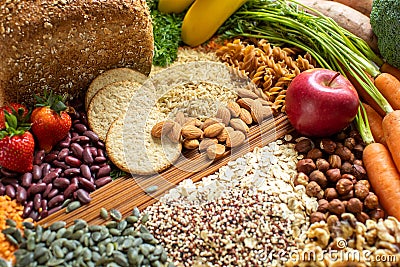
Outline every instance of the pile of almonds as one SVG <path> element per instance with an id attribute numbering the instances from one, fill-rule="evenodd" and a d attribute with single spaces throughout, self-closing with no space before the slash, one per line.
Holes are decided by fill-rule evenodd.
<path id="1" fill-rule="evenodd" d="M 178 112 L 173 120 L 168 120 L 160 122 L 153 126 L 151 134 L 154 138 L 160 138 L 165 136 L 174 142 L 181 142 L 184 148 L 190 150 L 197 149 L 201 152 L 205 151 L 209 159 L 213 160 L 221 158 L 226 151 L 226 148 L 231 148 L 239 146 L 246 141 L 249 130 L 249 126 L 253 124 L 259 124 L 264 120 L 272 115 L 271 104 L 265 95 L 263 95 L 258 91 L 246 89 L 238 89 L 236 92 L 239 97 L 237 101 L 231 101 L 226 106 L 222 106 L 218 108 L 215 118 L 209 118 L 203 121 L 192 117 L 186 117 L 183 112 Z"/>
<path id="2" fill-rule="evenodd" d="M 302 139 L 297 142 L 295 149 L 305 157 L 297 162 L 297 168 L 298 174 L 294 181 L 295 185 L 300 184 L 306 186 L 306 192 L 309 196 L 318 198 L 318 210 L 311 215 L 311 222 L 326 221 L 329 215 L 335 215 L 339 216 L 345 212 L 354 214 L 357 220 L 364 223 L 368 219 L 373 219 L 377 220 L 384 217 L 384 212 L 379 207 L 378 197 L 373 192 L 363 165 L 362 156 L 365 145 L 362 141 L 361 137 L 356 130 L 347 129 L 330 138 L 316 139 L 311 140 L 307 138 Z"/>

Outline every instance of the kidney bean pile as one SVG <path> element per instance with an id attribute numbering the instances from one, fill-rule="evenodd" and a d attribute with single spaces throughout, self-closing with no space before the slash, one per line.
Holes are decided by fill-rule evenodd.
<path id="1" fill-rule="evenodd" d="M 65 201 L 70 200 L 78 200 L 82 205 L 91 202 L 90 193 L 112 181 L 110 174 L 111 170 L 105 150 L 105 145 L 94 132 L 89 129 L 86 114 L 81 112 L 76 111 L 70 114 L 72 121 L 72 126 L 67 136 L 61 141 L 47 154 L 42 150 L 35 151 L 33 171 L 22 174 L 8 171 L 4 168 L 0 168 L 0 195 L 6 195 L 24 205 L 23 215 L 24 219 L 29 217 L 36 221 L 44 218 L 62 208 Z"/>

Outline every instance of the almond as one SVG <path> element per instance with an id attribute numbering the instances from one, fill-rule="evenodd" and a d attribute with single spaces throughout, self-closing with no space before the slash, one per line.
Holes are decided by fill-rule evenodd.
<path id="1" fill-rule="evenodd" d="M 252 120 L 253 121 L 251 113 L 247 110 L 243 108 L 240 109 L 242 109 L 239 117 L 242 121 L 249 125 L 250 124 L 252 124 Z"/>
<path id="2" fill-rule="evenodd" d="M 177 143 L 180 142 L 181 138 L 181 130 L 182 128 L 180 124 L 176 122 L 174 122 L 172 128 L 168 134 L 168 138 L 173 142 Z"/>
<path id="3" fill-rule="evenodd" d="M 229 126 L 228 126 L 224 128 L 226 129 L 225 130 L 229 133 L 235 131 L 235 129 Z"/>
<path id="4" fill-rule="evenodd" d="M 208 137 L 210 138 L 218 136 L 222 131 L 225 127 L 223 123 L 217 123 L 213 124 L 204 129 L 204 137 Z"/>
<path id="5" fill-rule="evenodd" d="M 264 106 L 272 106 L 273 103 L 270 101 L 259 98 L 259 99 L 256 100 L 258 101 Z"/>
<path id="6" fill-rule="evenodd" d="M 202 125 L 201 129 L 203 130 L 209 126 L 216 123 L 222 122 L 221 119 L 215 118 L 209 118 L 205 120 Z"/>
<path id="7" fill-rule="evenodd" d="M 228 108 L 230 112 L 232 117 L 238 117 L 240 115 L 241 109 L 238 103 L 234 102 L 235 101 L 230 101 L 229 103 L 228 101 L 227 108 Z"/>
<path id="8" fill-rule="evenodd" d="M 183 112 L 179 111 L 175 116 L 175 122 L 179 123 L 181 126 L 184 125 L 185 121 L 186 121 L 185 114 Z"/>
<path id="9" fill-rule="evenodd" d="M 225 142 L 228 136 L 228 132 L 227 132 L 226 128 L 224 128 L 221 133 L 217 136 L 216 137 L 219 142 Z"/>
<path id="10" fill-rule="evenodd" d="M 207 153 L 207 157 L 212 160 L 215 160 L 220 158 L 224 155 L 225 151 L 225 146 L 221 144 L 215 144 L 208 147 L 206 153 Z"/>
<path id="11" fill-rule="evenodd" d="M 237 104 L 241 107 L 244 108 L 249 111 L 251 110 L 251 105 L 253 104 L 254 100 L 250 98 L 242 98 L 237 100 Z"/>
<path id="12" fill-rule="evenodd" d="M 208 147 L 212 145 L 214 145 L 218 143 L 218 140 L 214 138 L 210 139 L 212 138 L 206 138 L 202 140 L 199 145 L 199 151 L 201 152 L 207 150 Z"/>
<path id="13" fill-rule="evenodd" d="M 254 121 L 259 124 L 264 120 L 264 112 L 262 104 L 258 101 L 254 101 L 252 105 L 251 106 L 251 115 Z"/>
<path id="14" fill-rule="evenodd" d="M 269 96 L 263 92 L 261 88 L 255 88 L 255 91 L 254 89 L 255 94 L 259 97 L 258 99 L 262 100 L 267 101 L 269 100 Z"/>
<path id="15" fill-rule="evenodd" d="M 244 133 L 248 133 L 249 132 L 249 128 L 245 122 L 238 118 L 232 118 L 230 122 L 230 126 L 236 130 L 240 131 Z"/>
<path id="16" fill-rule="evenodd" d="M 186 139 L 197 139 L 202 137 L 203 133 L 203 131 L 195 126 L 193 125 L 187 125 L 183 127 L 182 128 L 181 132 L 182 136 Z"/>
<path id="17" fill-rule="evenodd" d="M 231 118 L 231 113 L 228 108 L 224 107 L 219 107 L 218 111 L 217 109 L 216 118 L 217 118 L 221 119 L 221 122 L 225 124 L 226 127 L 228 125 Z"/>
<path id="18" fill-rule="evenodd" d="M 183 126 L 183 127 L 188 125 L 192 125 L 196 126 L 196 120 L 198 119 L 194 118 L 186 118 L 184 123 Z"/>
<path id="19" fill-rule="evenodd" d="M 247 89 L 239 89 L 236 91 L 237 95 L 241 98 L 245 98 L 256 99 L 258 98 L 258 95 L 255 93 Z"/>
<path id="20" fill-rule="evenodd" d="M 174 122 L 169 120 L 165 121 L 161 121 L 154 125 L 151 131 L 151 135 L 156 138 L 161 138 L 162 135 L 165 135 L 169 133 L 172 128 L 174 124 Z"/>
<path id="21" fill-rule="evenodd" d="M 183 143 L 183 147 L 189 150 L 195 149 L 199 147 L 199 143 L 200 143 L 198 139 L 185 139 Z"/>
<path id="22" fill-rule="evenodd" d="M 231 148 L 236 147 L 244 143 L 246 137 L 244 133 L 240 131 L 235 131 L 231 133 L 230 133 L 227 138 L 226 142 L 226 146 Z"/>

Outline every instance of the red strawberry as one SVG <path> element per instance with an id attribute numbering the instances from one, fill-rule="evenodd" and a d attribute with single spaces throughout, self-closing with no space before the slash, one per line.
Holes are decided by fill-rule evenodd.
<path id="1" fill-rule="evenodd" d="M 29 111 L 27 107 L 25 105 L 17 103 L 11 103 L 1 107 L 0 108 L 0 130 L 2 130 L 6 128 L 5 121 L 5 115 L 4 111 L 7 111 L 8 113 L 16 115 L 17 117 L 20 116 L 20 118 L 27 118 L 29 113 Z"/>
<path id="2" fill-rule="evenodd" d="M 37 139 L 39 144 L 40 149 L 44 149 L 46 152 L 50 152 L 53 147 L 60 141 L 65 138 L 69 131 L 71 127 L 72 122 L 70 116 L 65 112 L 67 108 L 65 104 L 63 103 L 65 99 L 60 96 L 54 96 L 51 92 L 48 96 L 46 91 L 44 94 L 44 98 L 36 97 L 38 102 L 37 107 L 33 111 L 31 115 L 31 120 L 32 124 L 31 128 L 33 133 Z"/>
<path id="3" fill-rule="evenodd" d="M 18 121 L 16 116 L 9 113 L 5 110 L 5 115 L 7 126 L 5 130 L 0 131 L 0 166 L 1 166 L 12 171 L 24 173 L 25 172 L 31 171 L 33 166 L 34 150 L 35 145 L 33 135 L 28 131 L 29 125 L 24 124 L 18 125 Z"/>

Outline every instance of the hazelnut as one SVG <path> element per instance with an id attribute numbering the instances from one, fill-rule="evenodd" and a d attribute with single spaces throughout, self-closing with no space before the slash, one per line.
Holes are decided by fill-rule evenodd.
<path id="1" fill-rule="evenodd" d="M 314 146 L 311 140 L 309 139 L 303 139 L 296 143 L 295 148 L 295 149 L 297 152 L 305 154 L 309 152 Z"/>
<path id="2" fill-rule="evenodd" d="M 355 159 L 353 162 L 354 166 L 355 165 L 363 166 L 363 161 L 360 159 Z"/>
<path id="3" fill-rule="evenodd" d="M 306 158 L 308 158 L 313 160 L 317 160 L 317 159 L 322 157 L 323 155 L 321 150 L 317 148 L 314 148 L 312 149 L 307 153 Z"/>
<path id="4" fill-rule="evenodd" d="M 356 183 L 361 183 L 365 185 L 368 190 L 372 189 L 371 188 L 371 186 L 368 180 L 361 180 Z"/>
<path id="5" fill-rule="evenodd" d="M 341 167 L 341 173 L 351 173 L 353 165 L 350 162 L 346 161 L 344 162 L 343 163 Z"/>
<path id="6" fill-rule="evenodd" d="M 321 187 L 321 188 L 325 188 L 326 187 L 328 182 L 326 177 L 324 173 L 318 170 L 314 170 L 309 176 L 310 181 L 314 181 L 318 183 Z"/>
<path id="7" fill-rule="evenodd" d="M 340 179 L 341 179 L 341 175 L 340 170 L 341 169 L 336 168 L 330 169 L 327 171 L 326 170 L 326 175 L 329 181 L 335 183 Z"/>
<path id="8" fill-rule="evenodd" d="M 351 174 L 355 176 L 357 180 L 360 180 L 365 179 L 367 174 L 366 171 L 363 166 L 356 164 L 354 164 L 352 165 Z"/>
<path id="9" fill-rule="evenodd" d="M 329 154 L 333 154 L 335 150 L 337 145 L 336 144 L 334 141 L 327 139 L 322 139 L 320 143 L 320 148 L 324 151 Z"/>
<path id="10" fill-rule="evenodd" d="M 328 161 L 322 158 L 318 158 L 315 163 L 318 170 L 322 171 L 320 172 L 325 172 L 329 169 L 330 165 Z"/>
<path id="11" fill-rule="evenodd" d="M 343 179 L 347 179 L 353 182 L 354 185 L 357 181 L 355 177 L 353 175 L 349 174 L 345 173 L 347 174 L 344 174 L 340 177 Z"/>
<path id="12" fill-rule="evenodd" d="M 351 190 L 348 194 L 340 196 L 340 200 L 344 200 L 342 201 L 348 200 L 354 197 L 354 190 Z"/>
<path id="13" fill-rule="evenodd" d="M 377 208 L 369 212 L 369 215 L 371 219 L 378 220 L 385 217 L 385 214 L 383 210 L 379 208 Z"/>
<path id="14" fill-rule="evenodd" d="M 342 161 L 349 161 L 351 159 L 351 155 L 352 153 L 350 149 L 344 146 L 342 147 L 337 147 L 335 151 L 336 152 L 334 153 L 340 157 Z"/>
<path id="15" fill-rule="evenodd" d="M 339 180 L 336 185 L 336 189 L 338 193 L 338 194 L 342 195 L 346 195 L 350 193 L 349 192 L 353 190 L 353 183 L 352 181 L 348 179 L 343 179 L 343 178 Z"/>
<path id="16" fill-rule="evenodd" d="M 329 201 L 325 199 L 321 199 L 319 200 L 318 201 L 318 206 L 317 211 L 324 213 L 328 211 L 328 209 Z"/>
<path id="17" fill-rule="evenodd" d="M 353 149 L 356 144 L 356 142 L 354 138 L 353 137 L 349 137 L 345 139 L 344 142 L 344 146 L 351 150 Z"/>
<path id="18" fill-rule="evenodd" d="M 330 201 L 339 197 L 337 192 L 335 188 L 327 188 L 325 191 L 325 198 L 329 201 Z"/>
<path id="19" fill-rule="evenodd" d="M 333 214 L 340 215 L 345 212 L 345 206 L 343 202 L 338 199 L 333 199 L 333 200 L 329 202 L 328 208 L 329 212 Z"/>
<path id="20" fill-rule="evenodd" d="M 356 198 L 352 198 L 348 200 L 346 208 L 348 212 L 355 213 L 360 213 L 363 209 L 363 204 L 360 199 Z"/>
<path id="21" fill-rule="evenodd" d="M 369 209 L 376 209 L 378 207 L 379 203 L 378 198 L 374 193 L 370 192 L 369 193 L 366 197 L 365 196 L 364 203 L 365 207 Z"/>
<path id="22" fill-rule="evenodd" d="M 310 223 L 320 222 L 321 221 L 325 221 L 326 219 L 326 217 L 324 213 L 320 212 L 316 211 L 318 212 L 313 212 L 310 216 Z"/>
<path id="23" fill-rule="evenodd" d="M 341 162 L 341 158 L 337 155 L 330 155 L 328 160 L 331 167 L 332 168 L 336 168 L 340 169 L 342 164 Z"/>
<path id="24" fill-rule="evenodd" d="M 349 134 L 349 138 L 350 137 L 354 139 L 356 143 L 360 143 L 363 142 L 362 138 L 360 134 L 357 130 L 351 130 Z"/>
<path id="25" fill-rule="evenodd" d="M 344 140 L 347 136 L 346 132 L 342 131 L 336 134 L 336 139 L 340 140 Z"/>
<path id="26" fill-rule="evenodd" d="M 316 182 L 312 181 L 306 186 L 306 194 L 311 197 L 316 197 L 320 192 L 321 190 L 322 192 L 321 188 Z"/>
<path id="27" fill-rule="evenodd" d="M 369 193 L 369 190 L 364 183 L 360 183 L 360 181 L 354 185 L 354 191 L 355 197 L 359 198 L 360 200 L 364 200 Z"/>
<path id="28" fill-rule="evenodd" d="M 295 178 L 294 180 L 294 184 L 295 186 L 300 185 L 306 186 L 307 185 L 309 181 L 309 177 L 304 173 L 303 172 L 299 172 Z"/>
<path id="29" fill-rule="evenodd" d="M 362 223 L 366 224 L 364 223 L 369 219 L 369 215 L 368 214 L 364 212 L 361 212 L 356 214 L 356 219 Z"/>
<path id="30" fill-rule="evenodd" d="M 362 159 L 363 152 L 364 148 L 364 146 L 360 144 L 358 144 L 353 148 L 352 152 L 354 153 L 356 159 Z"/>
<path id="31" fill-rule="evenodd" d="M 313 160 L 308 158 L 306 159 L 302 159 L 298 161 L 296 167 L 298 172 L 302 172 L 306 174 L 307 175 L 311 173 L 312 171 L 316 169 L 316 166 Z"/>

